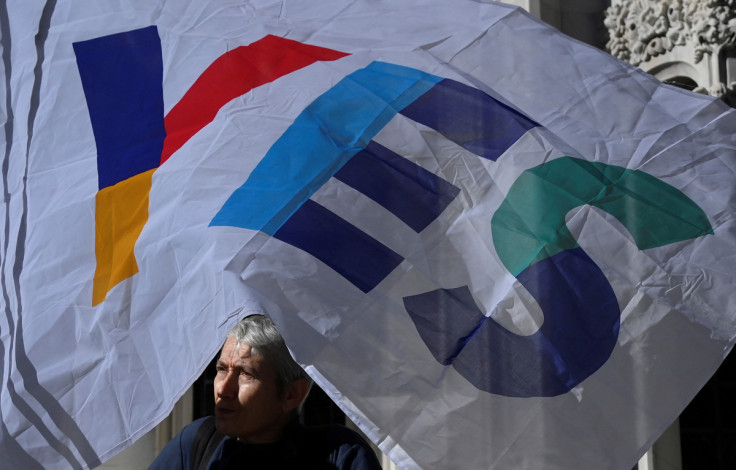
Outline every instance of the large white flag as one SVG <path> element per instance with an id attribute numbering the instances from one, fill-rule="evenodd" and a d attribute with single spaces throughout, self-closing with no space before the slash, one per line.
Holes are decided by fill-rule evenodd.
<path id="1" fill-rule="evenodd" d="M 731 349 L 736 331 L 736 178 L 736 115 L 718 101 L 666 86 L 599 51 L 572 40 L 510 6 L 466 0 L 413 1 L 9 0 L 0 3 L 2 150 L 0 367 L 0 452 L 3 468 L 90 468 L 115 454 L 162 420 L 216 352 L 226 331 L 243 315 L 264 311 L 277 322 L 297 359 L 344 410 L 401 468 L 628 469 L 680 412 Z"/>

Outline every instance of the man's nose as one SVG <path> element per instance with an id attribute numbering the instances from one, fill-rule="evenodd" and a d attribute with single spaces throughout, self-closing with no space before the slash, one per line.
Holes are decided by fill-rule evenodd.
<path id="1" fill-rule="evenodd" d="M 218 381 L 217 386 L 217 391 L 218 395 L 225 397 L 231 397 L 237 395 L 238 375 L 232 371 L 229 371 Z"/>

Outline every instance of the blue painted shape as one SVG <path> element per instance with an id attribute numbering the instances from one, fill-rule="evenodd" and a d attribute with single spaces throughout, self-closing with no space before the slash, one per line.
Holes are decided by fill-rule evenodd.
<path id="1" fill-rule="evenodd" d="M 436 130 L 449 139 L 477 155 L 494 161 L 521 137 L 526 132 L 538 124 L 515 110 L 496 100 L 480 90 L 452 80 L 445 79 L 400 112 L 402 115 Z"/>
<path id="2" fill-rule="evenodd" d="M 513 397 L 550 397 L 568 392 L 601 367 L 609 359 L 617 340 L 620 323 L 620 312 L 615 294 L 603 273 L 580 247 L 558 253 L 531 266 L 518 276 L 520 282 L 536 300 L 544 313 L 544 322 L 537 332 L 529 336 L 513 334 L 480 311 L 466 286 L 454 289 L 443 289 L 405 298 L 404 304 L 422 338 L 438 361 L 446 365 L 451 365 L 474 386 L 490 393 Z"/>
<path id="3" fill-rule="evenodd" d="M 418 233 L 428 226 L 447 206 L 456 197 L 460 190 L 455 186 L 403 157 L 371 140 L 365 148 L 351 159 L 335 174 L 336 178 L 367 196 L 391 212 Z"/>
<path id="4" fill-rule="evenodd" d="M 163 94 L 162 86 L 163 74 L 162 55 L 160 41 L 156 26 L 115 34 L 73 44 L 97 148 L 99 190 L 159 166 L 165 136 Z"/>
<path id="5" fill-rule="evenodd" d="M 233 226 L 262 231 L 272 236 L 301 205 L 352 157 L 364 148 L 373 137 L 394 117 L 397 112 L 423 94 L 442 79 L 414 69 L 375 61 L 367 67 L 350 74 L 310 104 L 280 138 L 274 144 L 243 185 L 234 192 L 211 222 L 211 226 Z"/>
<path id="6" fill-rule="evenodd" d="M 437 361 L 444 365 L 451 365 L 457 356 L 463 349 L 469 340 L 487 319 L 477 306 L 468 287 L 463 286 L 458 288 L 446 289 L 440 289 L 404 298 L 403 303 L 421 337 Z"/>
<path id="7" fill-rule="evenodd" d="M 327 209 L 313 201 L 308 200 L 275 232 L 274 237 L 306 252 L 319 259 L 364 292 L 369 292 L 404 260 L 401 256 Z"/>

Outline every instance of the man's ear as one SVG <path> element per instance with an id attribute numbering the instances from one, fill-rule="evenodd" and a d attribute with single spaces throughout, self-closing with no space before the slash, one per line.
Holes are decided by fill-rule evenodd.
<path id="1" fill-rule="evenodd" d="M 297 379 L 287 386 L 284 392 L 282 400 L 282 407 L 285 412 L 290 412 L 297 409 L 304 401 L 309 391 L 309 385 L 306 379 Z"/>

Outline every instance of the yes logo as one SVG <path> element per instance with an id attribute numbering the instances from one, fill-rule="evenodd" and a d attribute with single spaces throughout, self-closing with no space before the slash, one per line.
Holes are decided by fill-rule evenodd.
<path id="1" fill-rule="evenodd" d="M 613 215 L 628 230 L 641 250 L 713 233 L 704 211 L 678 190 L 643 172 L 564 156 L 525 171 L 518 178 L 495 213 L 487 213 L 495 249 L 503 265 L 537 301 L 545 318 L 537 333 L 524 337 L 507 330 L 481 310 L 473 297 L 473 286 L 457 285 L 403 298 L 405 308 L 430 351 L 439 362 L 453 367 L 480 391 L 515 397 L 553 396 L 568 392 L 601 367 L 609 358 L 618 337 L 620 314 L 617 299 L 602 271 L 577 243 L 565 226 L 565 215 L 573 208 L 589 204 Z M 349 75 L 312 102 L 273 145 L 242 186 L 234 192 L 209 224 L 259 230 L 314 256 L 361 291 L 370 293 L 403 262 L 408 255 L 379 241 L 311 198 L 331 177 L 370 198 L 417 234 L 424 232 L 465 190 L 373 140 L 376 136 L 397 115 L 432 129 L 480 159 L 494 162 L 537 123 L 476 88 L 406 67 L 377 61 Z M 167 116 L 163 117 L 161 47 L 155 27 L 74 44 L 98 148 L 97 259 L 93 304 L 101 302 L 113 286 L 138 272 L 132 248 L 146 220 L 152 172 L 207 123 L 224 104 L 245 92 L 319 60 L 337 60 L 347 54 L 270 36 L 225 54 L 213 63 Z"/>

